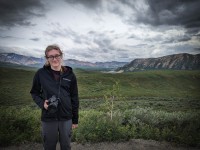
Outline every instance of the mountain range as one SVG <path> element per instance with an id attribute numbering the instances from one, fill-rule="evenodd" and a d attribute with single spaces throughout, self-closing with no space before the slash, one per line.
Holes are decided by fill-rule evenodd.
<path id="1" fill-rule="evenodd" d="M 107 62 L 97 62 L 93 63 L 91 62 L 81 61 L 73 59 L 68 59 L 63 61 L 64 65 L 66 65 L 70 66 L 74 68 L 97 69 L 104 70 L 113 70 L 119 72 L 129 72 L 138 71 L 149 70 L 164 69 L 185 70 L 200 70 L 200 54 L 195 55 L 184 53 L 179 54 L 169 55 L 165 56 L 156 58 L 143 58 L 135 59 L 129 63 L 127 62 L 119 62 L 115 61 Z M 43 66 L 45 62 L 45 58 L 38 58 L 30 56 L 26 56 L 13 53 L 0 53 L 0 62 L 5 63 L 15 64 L 25 66 L 33 67 L 37 67 L 38 68 Z"/>
<path id="2" fill-rule="evenodd" d="M 43 66 L 45 62 L 45 58 L 36 58 L 36 57 L 20 55 L 15 53 L 0 53 L 0 62 L 21 65 L 33 67 L 37 67 L 38 68 Z M 66 65 L 70 66 L 74 68 L 79 68 L 96 69 L 104 69 L 113 70 L 126 64 L 128 62 L 119 62 L 115 61 L 107 62 L 97 62 L 93 63 L 91 62 L 81 61 L 73 59 L 68 59 L 63 61 L 64 65 Z"/>
<path id="3" fill-rule="evenodd" d="M 127 72 L 140 71 L 147 70 L 164 69 L 183 70 L 200 70 L 200 54 L 194 55 L 185 53 L 181 53 L 181 54 L 168 55 L 166 56 L 155 58 L 147 58 L 135 59 L 129 63 L 126 64 L 122 67 L 117 68 L 115 71 L 123 72 Z"/>

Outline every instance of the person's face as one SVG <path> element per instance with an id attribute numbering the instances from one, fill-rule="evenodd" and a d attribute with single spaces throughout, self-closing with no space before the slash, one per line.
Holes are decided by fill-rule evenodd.
<path id="1" fill-rule="evenodd" d="M 54 50 L 54 49 L 50 51 L 47 53 L 47 59 L 50 65 L 50 66 L 55 67 L 60 67 L 62 62 L 62 57 L 58 50 Z"/>

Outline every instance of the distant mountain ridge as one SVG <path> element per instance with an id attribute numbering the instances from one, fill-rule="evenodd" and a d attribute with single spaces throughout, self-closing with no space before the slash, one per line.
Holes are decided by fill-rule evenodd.
<path id="1" fill-rule="evenodd" d="M 146 70 L 165 69 L 184 70 L 200 70 L 200 54 L 195 55 L 184 53 L 180 53 L 182 54 L 177 54 L 171 55 L 155 58 L 150 58 L 136 59 L 127 64 L 122 67 L 117 68 L 116 71 L 125 72 L 129 72 Z"/>
<path id="2" fill-rule="evenodd" d="M 21 55 L 13 53 L 0 53 L 0 62 L 6 62 L 14 64 L 29 66 L 40 66 L 40 64 L 44 63 L 44 59 L 42 58 L 36 58 L 34 57 Z"/>
<path id="3" fill-rule="evenodd" d="M 26 56 L 13 53 L 0 53 L 0 62 L 16 64 L 21 65 L 33 67 L 41 67 L 44 65 L 45 61 L 45 59 L 43 58 L 38 58 L 30 56 Z M 96 69 L 115 69 L 126 64 L 128 62 L 119 62 L 115 61 L 109 62 L 98 62 L 94 63 L 90 62 L 81 61 L 73 59 L 68 59 L 63 61 L 64 63 L 64 65 L 66 65 L 70 66 L 74 68 L 79 68 Z"/>

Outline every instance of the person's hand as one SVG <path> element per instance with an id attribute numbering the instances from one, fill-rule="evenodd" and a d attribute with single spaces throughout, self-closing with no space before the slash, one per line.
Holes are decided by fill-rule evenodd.
<path id="1" fill-rule="evenodd" d="M 47 111 L 48 107 L 48 103 L 47 105 L 48 101 L 49 100 L 45 100 L 44 103 L 44 107 Z"/>
<path id="2" fill-rule="evenodd" d="M 78 128 L 78 124 L 72 124 L 72 129 Z"/>

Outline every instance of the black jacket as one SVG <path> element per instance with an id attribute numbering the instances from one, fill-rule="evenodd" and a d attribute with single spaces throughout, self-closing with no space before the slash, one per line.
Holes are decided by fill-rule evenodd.
<path id="1" fill-rule="evenodd" d="M 77 82 L 76 77 L 72 70 L 72 68 L 67 66 L 63 67 L 63 71 L 60 75 L 60 79 L 58 82 L 54 77 L 50 67 L 48 66 L 44 66 L 44 67 L 38 70 L 35 75 L 33 81 L 32 88 L 30 92 L 35 103 L 42 109 L 42 113 L 41 120 L 44 121 L 65 120 L 73 119 L 72 120 L 73 124 L 78 124 L 78 114 L 79 104 L 78 93 Z M 49 98 L 53 96 L 51 95 L 55 95 L 60 98 L 60 102 L 58 106 L 58 111 L 55 113 L 49 113 L 44 107 L 44 100 Z M 59 85 L 60 87 L 60 94 L 58 94 L 59 92 Z"/>

